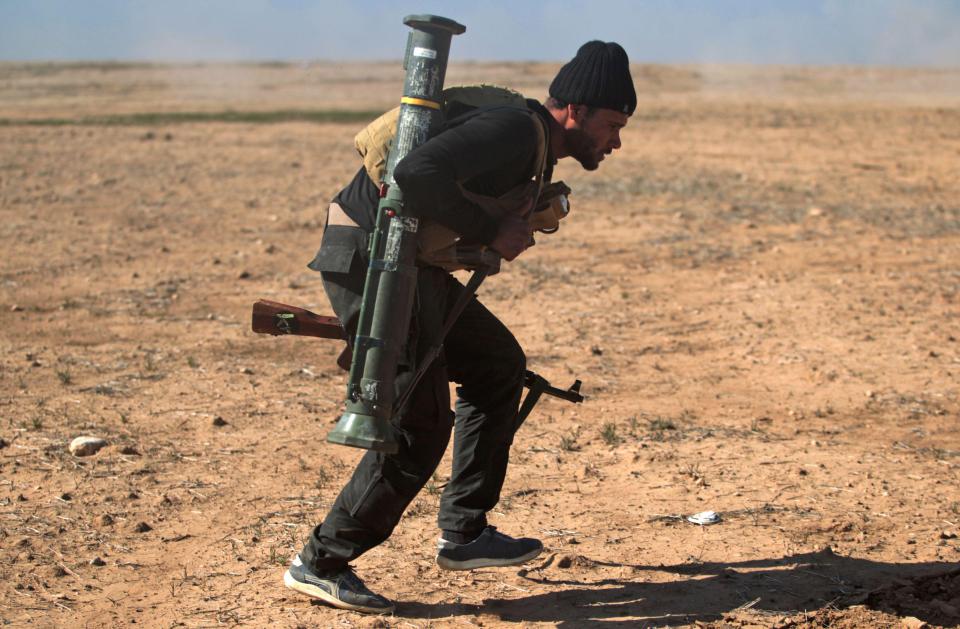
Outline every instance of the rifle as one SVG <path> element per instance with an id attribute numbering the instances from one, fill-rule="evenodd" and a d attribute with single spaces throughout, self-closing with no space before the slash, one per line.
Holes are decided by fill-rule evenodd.
<path id="1" fill-rule="evenodd" d="M 349 336 L 337 317 L 316 314 L 306 309 L 269 300 L 261 299 L 253 304 L 252 315 L 252 330 L 256 333 L 276 335 L 297 335 L 342 340 L 348 343 L 337 359 L 338 367 L 349 372 L 352 351 L 349 345 Z M 553 386 L 544 378 L 532 371 L 526 369 L 523 383 L 529 390 L 520 408 L 518 415 L 518 425 L 527 417 L 540 398 L 544 394 L 575 403 L 582 403 L 584 399 L 580 392 L 581 382 L 578 378 L 568 389 L 561 389 Z"/>

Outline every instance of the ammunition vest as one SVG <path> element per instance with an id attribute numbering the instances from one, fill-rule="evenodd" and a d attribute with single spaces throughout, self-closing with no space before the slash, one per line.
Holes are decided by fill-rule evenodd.
<path id="1" fill-rule="evenodd" d="M 532 230 L 551 234 L 558 229 L 560 220 L 570 211 L 566 196 L 571 191 L 563 182 L 545 183 L 544 179 L 547 163 L 549 131 L 541 117 L 527 107 L 525 99 L 520 93 L 506 88 L 488 85 L 449 87 L 442 92 L 444 100 L 442 110 L 445 116 L 456 112 L 465 113 L 474 108 L 496 106 L 511 107 L 528 113 L 533 121 L 537 136 L 537 147 L 530 179 L 498 197 L 479 195 L 460 186 L 463 195 L 497 220 L 530 206 L 530 201 L 534 200 L 528 219 Z M 418 262 L 452 271 L 472 267 L 481 246 L 466 247 L 458 246 L 459 234 L 432 220 L 423 220 L 420 225 L 418 240 Z M 396 133 L 399 111 L 398 107 L 380 116 L 356 135 L 355 146 L 362 158 L 365 170 L 373 183 L 382 183 L 391 142 Z"/>

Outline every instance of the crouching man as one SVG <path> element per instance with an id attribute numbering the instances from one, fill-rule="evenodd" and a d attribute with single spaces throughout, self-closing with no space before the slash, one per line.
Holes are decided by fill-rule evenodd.
<path id="1" fill-rule="evenodd" d="M 407 353 L 411 364 L 399 366 L 397 388 L 404 391 L 419 358 L 434 344 L 443 341 L 443 355 L 431 365 L 393 421 L 399 443 L 397 454 L 367 451 L 322 523 L 316 527 L 284 576 L 285 586 L 339 608 L 371 613 L 390 613 L 394 603 L 368 589 L 348 564 L 389 537 L 407 507 L 434 472 L 454 432 L 452 472 L 440 500 L 436 562 L 442 569 L 457 570 L 517 565 L 535 558 L 544 548 L 538 539 L 508 536 L 489 524 L 487 514 L 498 502 L 515 431 L 525 369 L 525 353 L 509 330 L 476 299 L 471 300 L 444 339 L 437 339 L 449 308 L 465 288 L 447 269 L 421 262 Z M 497 221 L 484 208 L 484 199 L 501 199 L 534 181 L 549 181 L 556 160 L 572 157 L 590 171 L 621 145 L 620 134 L 637 104 L 626 52 L 618 44 L 592 41 L 583 45 L 552 81 L 545 104 L 527 99 L 525 107 L 480 107 L 449 120 L 436 135 L 406 156 L 396 167 L 393 176 L 403 192 L 405 202 L 417 215 L 457 234 L 460 242 L 487 246 L 509 262 L 523 252 L 531 242 L 531 227 L 521 213 L 512 213 Z M 310 267 L 320 272 L 330 303 L 351 334 L 355 332 L 367 269 L 368 243 L 379 201 L 377 187 L 363 168 L 332 201 L 320 249 Z M 450 409 L 448 382 L 457 382 L 455 412 Z"/>

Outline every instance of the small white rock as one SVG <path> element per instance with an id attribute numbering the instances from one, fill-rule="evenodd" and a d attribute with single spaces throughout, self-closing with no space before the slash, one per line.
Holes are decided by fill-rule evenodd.
<path id="1" fill-rule="evenodd" d="M 94 455 L 109 443 L 105 439 L 94 437 L 80 436 L 72 440 L 69 446 L 70 453 L 78 457 Z"/>

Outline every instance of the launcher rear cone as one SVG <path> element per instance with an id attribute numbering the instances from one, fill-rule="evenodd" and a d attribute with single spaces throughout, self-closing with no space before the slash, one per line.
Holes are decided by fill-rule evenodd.
<path id="1" fill-rule="evenodd" d="M 375 416 L 354 413 L 348 411 L 343 414 L 335 427 L 327 436 L 327 441 L 336 444 L 367 449 L 393 454 L 398 451 L 398 446 L 393 429 L 389 422 Z"/>

